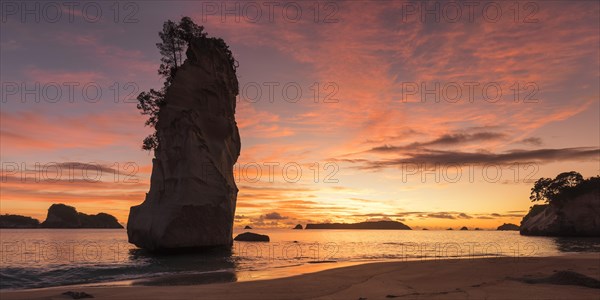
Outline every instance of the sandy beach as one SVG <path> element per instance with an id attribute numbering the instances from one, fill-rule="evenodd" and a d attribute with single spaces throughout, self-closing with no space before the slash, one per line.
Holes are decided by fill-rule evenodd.
<path id="1" fill-rule="evenodd" d="M 141 286 L 65 287 L 31 290 L 0 292 L 1 299 L 71 299 L 62 293 L 69 291 L 84 292 L 93 295 L 95 299 L 296 299 L 512 299 L 600 299 L 600 253 L 589 253 L 550 257 L 462 259 L 372 263 L 330 269 L 313 273 L 277 279 L 239 282 L 179 286 Z"/>

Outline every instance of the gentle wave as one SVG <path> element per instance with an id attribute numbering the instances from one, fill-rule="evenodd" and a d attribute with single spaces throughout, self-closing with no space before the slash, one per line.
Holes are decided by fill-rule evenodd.
<path id="1" fill-rule="evenodd" d="M 560 255 L 567 252 L 600 252 L 600 239 L 531 237 L 520 236 L 517 232 L 480 231 L 476 232 L 418 231 L 386 231 L 370 230 L 320 231 L 316 232 L 301 230 L 255 230 L 271 237 L 271 243 L 234 243 L 233 249 L 229 253 L 217 252 L 171 256 L 150 255 L 128 243 L 125 230 L 54 230 L 50 236 L 47 231 L 33 230 L 2 230 L 0 237 L 1 241 L 0 289 L 21 289 L 42 288 L 55 286 L 122 282 L 152 285 L 162 284 L 175 285 L 183 283 L 196 284 L 238 280 L 238 276 L 256 278 L 246 274 L 255 272 L 262 274 L 287 269 L 294 272 L 292 267 L 319 265 L 328 268 L 344 263 L 379 261 L 398 261 L 498 257 L 518 257 Z M 61 255 L 47 256 L 43 245 L 65 246 Z M 5 247 L 12 244 L 21 246 L 15 248 Z"/>

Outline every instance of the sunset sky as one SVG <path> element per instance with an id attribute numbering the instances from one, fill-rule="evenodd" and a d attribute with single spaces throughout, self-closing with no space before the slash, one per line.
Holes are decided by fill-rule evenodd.
<path id="1" fill-rule="evenodd" d="M 162 86 L 163 79 L 157 74 L 160 56 L 155 44 L 164 21 L 189 16 L 212 36 L 222 37 L 230 46 L 237 61 L 240 86 L 236 117 L 243 145 L 236 172 L 239 190 L 235 226 L 282 227 L 313 222 L 351 222 L 389 218 L 416 228 L 476 227 L 493 228 L 506 222 L 518 223 L 531 205 L 528 194 L 534 180 L 574 169 L 586 177 L 600 174 L 600 2 L 594 1 L 483 2 L 471 7 L 462 2 L 429 2 L 427 9 L 435 13 L 423 15 L 423 2 L 382 1 L 316 2 L 280 2 L 271 8 L 263 2 L 160 1 L 116 2 L 77 2 L 73 9 L 54 1 L 56 6 L 44 6 L 44 2 L 7 2 L 2 2 L 0 34 L 0 73 L 2 84 L 0 130 L 2 172 L 0 212 L 32 216 L 43 221 L 51 203 L 66 203 L 85 213 L 108 212 L 125 224 L 131 206 L 142 202 L 148 189 L 153 154 L 141 149 L 141 140 L 153 130 L 144 126 L 145 119 L 136 108 L 135 98 L 139 92 Z M 21 14 L 26 5 L 37 13 Z"/>

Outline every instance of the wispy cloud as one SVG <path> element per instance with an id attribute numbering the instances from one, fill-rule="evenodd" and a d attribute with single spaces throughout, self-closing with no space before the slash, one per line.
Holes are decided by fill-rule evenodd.
<path id="1" fill-rule="evenodd" d="M 451 151 L 431 150 L 425 149 L 419 152 L 412 151 L 398 153 L 404 156 L 403 158 L 383 160 L 355 159 L 340 159 L 340 161 L 360 164 L 359 168 L 368 169 L 380 169 L 384 168 L 397 167 L 408 164 L 418 164 L 425 163 L 435 165 L 457 165 L 464 164 L 479 165 L 486 164 L 505 165 L 517 163 L 545 163 L 561 161 L 588 161 L 593 162 L 598 160 L 600 156 L 600 148 L 581 147 L 579 148 L 545 149 L 529 150 L 512 150 L 500 153 L 486 152 L 473 152 Z"/>

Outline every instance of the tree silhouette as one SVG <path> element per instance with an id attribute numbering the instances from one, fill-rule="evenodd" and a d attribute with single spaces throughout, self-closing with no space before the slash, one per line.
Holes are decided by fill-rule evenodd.
<path id="1" fill-rule="evenodd" d="M 161 107 L 165 105 L 166 101 L 166 93 L 176 75 L 177 71 L 184 61 L 183 55 L 190 44 L 195 39 L 209 39 L 215 42 L 215 45 L 225 52 L 234 71 L 236 66 L 231 52 L 226 44 L 222 39 L 214 38 L 207 38 L 207 34 L 203 30 L 205 28 L 194 23 L 192 19 L 188 17 L 182 17 L 178 24 L 168 19 L 163 25 L 163 28 L 159 35 L 161 42 L 156 44 L 161 56 L 161 63 L 158 70 L 158 74 L 162 76 L 165 80 L 163 87 L 159 90 L 151 89 L 140 93 L 137 98 L 138 102 L 137 107 L 141 112 L 142 115 L 147 115 L 148 119 L 145 123 L 146 126 L 155 127 L 158 121 L 158 117 Z M 142 149 L 147 150 L 154 150 L 158 148 L 159 144 L 159 139 L 155 130 L 155 132 L 143 139 Z"/>
<path id="2" fill-rule="evenodd" d="M 539 201 L 543 201 L 551 204 L 560 205 L 572 198 L 591 191 L 600 188 L 600 176 L 592 177 L 588 179 L 584 179 L 580 173 L 573 171 L 558 174 L 555 179 L 547 178 L 541 178 L 536 181 L 531 191 L 530 199 L 532 202 Z"/>
<path id="3" fill-rule="evenodd" d="M 183 64 L 183 53 L 191 41 L 195 38 L 205 38 L 204 27 L 196 24 L 188 17 L 183 17 L 178 24 L 177 24 L 170 20 L 164 22 L 162 32 L 158 32 L 162 42 L 156 44 L 162 56 L 161 59 L 161 64 L 159 68 L 158 73 L 166 79 L 165 84 L 167 88 L 170 85 L 178 69 Z"/>

